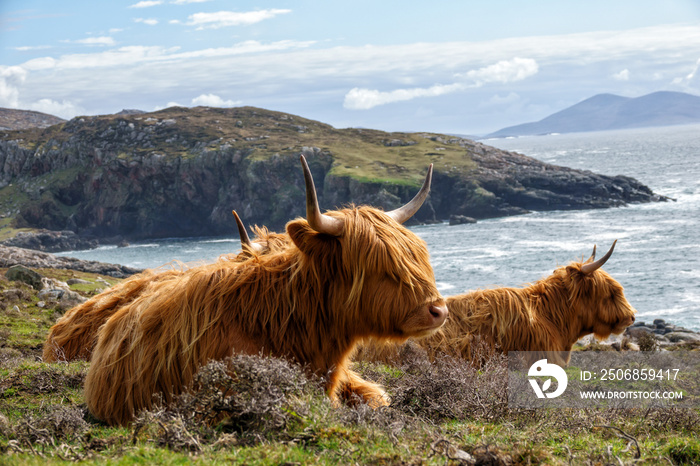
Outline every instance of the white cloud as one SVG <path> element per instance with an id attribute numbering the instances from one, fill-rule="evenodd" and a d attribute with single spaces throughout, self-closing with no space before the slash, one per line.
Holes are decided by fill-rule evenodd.
<path id="1" fill-rule="evenodd" d="M 177 102 L 173 101 L 169 101 L 165 106 L 162 106 L 158 105 L 153 108 L 153 111 L 157 111 L 172 107 L 183 107 Z"/>
<path id="2" fill-rule="evenodd" d="M 47 98 L 43 98 L 33 103 L 28 106 L 29 109 L 52 115 L 58 116 L 62 118 L 69 119 L 78 114 L 84 113 L 84 109 L 81 107 L 69 101 L 64 100 L 59 102 Z"/>
<path id="3" fill-rule="evenodd" d="M 420 123 L 437 131 L 450 118 L 448 109 L 458 108 L 461 114 L 454 117 L 464 125 L 492 126 L 489 131 L 501 127 L 505 107 L 494 106 L 488 111 L 463 111 L 476 108 L 496 93 L 504 96 L 513 91 L 522 97 L 522 104 L 514 103 L 513 107 L 531 108 L 531 102 L 549 102 L 553 99 L 564 107 L 600 92 L 601 76 L 610 78 L 611 70 L 634 69 L 638 92 L 652 92 L 675 77 L 686 78 L 695 68 L 700 52 L 700 22 L 691 26 L 670 26 L 629 30 L 541 37 L 528 37 L 479 42 L 415 43 L 381 46 L 329 46 L 324 42 L 277 41 L 273 42 L 244 41 L 224 47 L 200 48 L 194 42 L 186 49 L 150 46 L 92 48 L 83 53 L 62 56 L 48 53 L 20 65 L 28 74 L 23 84 L 3 80 L 5 99 L 29 103 L 48 97 L 57 102 L 79 102 L 90 107 L 90 113 L 106 113 L 126 107 L 149 108 L 172 100 L 188 106 L 193 98 L 205 92 L 221 96 L 235 96 L 248 104 L 282 109 L 337 125 L 411 129 L 415 116 L 407 113 L 395 114 L 390 106 L 381 106 L 363 113 L 342 111 L 343 98 L 351 88 L 358 88 L 348 104 L 366 108 L 378 101 L 421 96 L 426 111 L 434 111 L 438 118 Z M 513 57 L 526 57 L 537 65 L 537 75 L 521 81 L 501 82 L 534 72 L 534 66 L 513 61 Z M 513 124 L 542 118 L 541 111 L 512 115 Z M 606 91 L 618 93 L 626 83 L 608 79 Z M 664 82 L 652 81 L 652 75 L 662 70 Z M 698 88 L 699 70 L 691 84 Z M 427 98 L 442 92 L 443 98 Z M 480 82 L 485 92 L 476 90 Z M 494 66 L 503 61 L 507 66 Z"/>
<path id="4" fill-rule="evenodd" d="M 134 22 L 147 24 L 148 25 L 157 25 L 159 21 L 157 19 L 149 18 L 133 18 Z"/>
<path id="5" fill-rule="evenodd" d="M 531 76 L 537 73 L 539 68 L 537 63 L 534 59 L 516 57 L 510 60 L 502 60 L 495 64 L 475 70 L 471 70 L 463 75 L 459 75 L 473 80 L 476 85 L 493 82 L 506 83 L 518 81 Z"/>
<path id="6" fill-rule="evenodd" d="M 14 50 L 21 51 L 28 51 L 37 50 L 48 49 L 52 48 L 52 46 L 46 45 L 39 45 L 37 46 L 22 46 L 14 47 Z"/>
<path id="7" fill-rule="evenodd" d="M 467 86 L 461 83 L 447 85 L 437 85 L 426 88 L 399 89 L 387 92 L 382 92 L 374 90 L 358 88 L 354 88 L 345 95 L 343 106 L 348 109 L 357 110 L 366 110 L 377 106 L 395 102 L 411 100 L 420 97 L 434 97 L 462 90 Z"/>
<path id="8" fill-rule="evenodd" d="M 224 107 L 231 107 L 241 105 L 241 101 L 224 100 L 220 97 L 216 95 L 212 94 L 203 94 L 191 100 L 192 105 L 197 106 Z"/>
<path id="9" fill-rule="evenodd" d="M 700 85 L 700 59 L 698 59 L 694 65 L 692 70 L 686 75 L 681 77 L 677 77 L 672 80 L 671 84 L 678 86 L 688 91 L 698 92 Z"/>
<path id="10" fill-rule="evenodd" d="M 516 92 L 511 92 L 504 96 L 499 95 L 501 94 L 496 94 L 492 96 L 484 103 L 482 103 L 482 107 L 501 106 L 507 106 L 518 102 L 522 99 Z"/>
<path id="11" fill-rule="evenodd" d="M 612 75 L 613 79 L 620 81 L 628 81 L 630 77 L 630 73 L 628 69 L 624 69 L 619 72 Z"/>
<path id="12" fill-rule="evenodd" d="M 212 48 L 178 53 L 180 47 L 140 46 L 134 46 L 122 47 L 98 53 L 71 54 L 62 56 L 57 59 L 50 57 L 43 57 L 30 60 L 21 65 L 23 69 L 35 71 L 49 69 L 88 69 L 102 67 L 129 66 L 146 63 L 153 63 L 165 61 L 180 63 L 180 66 L 188 66 L 188 61 L 192 60 L 244 55 L 305 48 L 310 46 L 315 42 L 300 42 L 283 40 L 266 44 L 255 41 L 246 41 L 235 44 L 230 47 Z"/>
<path id="13" fill-rule="evenodd" d="M 387 92 L 360 88 L 354 88 L 345 95 L 343 107 L 354 110 L 366 110 L 377 106 L 400 101 L 406 101 L 421 97 L 433 97 L 464 90 L 471 87 L 479 87 L 486 83 L 494 82 L 507 83 L 521 80 L 536 74 L 538 70 L 537 61 L 530 59 L 516 58 L 509 60 L 505 60 L 489 66 L 456 75 L 460 77 L 468 77 L 467 82 L 460 82 L 447 85 L 436 85 L 426 88 L 399 89 Z"/>
<path id="14" fill-rule="evenodd" d="M 135 4 L 130 5 L 128 8 L 144 8 L 156 6 L 161 4 L 164 2 L 161 0 L 145 0 L 139 2 Z"/>
<path id="15" fill-rule="evenodd" d="M 191 26 L 197 26 L 197 29 L 216 29 L 225 27 L 254 24 L 281 14 L 286 14 L 292 11 L 288 9 L 267 9 L 245 12 L 221 11 L 213 13 L 196 13 L 188 17 L 189 21 L 187 24 Z"/>
<path id="16" fill-rule="evenodd" d="M 27 76 L 27 71 L 20 67 L 16 66 L 6 67 L 0 66 L 0 106 L 12 108 L 17 108 L 19 104 L 19 91 L 18 86 L 24 82 Z"/>
<path id="17" fill-rule="evenodd" d="M 106 36 L 102 36 L 100 37 L 91 37 L 84 39 L 74 41 L 74 42 L 86 45 L 111 46 L 112 46 L 116 43 L 113 38 Z"/>

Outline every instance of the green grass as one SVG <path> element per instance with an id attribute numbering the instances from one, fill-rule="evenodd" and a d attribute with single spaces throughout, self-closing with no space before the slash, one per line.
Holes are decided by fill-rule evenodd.
<path id="1" fill-rule="evenodd" d="M 83 464 L 261 464 L 457 464 L 468 453 L 484 464 L 617 464 L 639 465 L 700 463 L 700 414 L 697 409 L 655 410 L 509 410 L 495 387 L 503 387 L 502 372 L 496 364 L 478 371 L 458 361 L 429 362 L 415 354 L 404 355 L 396 364 L 361 363 L 355 367 L 367 378 L 384 384 L 394 402 L 389 408 L 373 411 L 363 406 L 333 408 L 314 380 L 285 392 L 286 402 L 260 399 L 273 410 L 244 415 L 236 421 L 213 429 L 190 421 L 178 421 L 187 411 L 155 412 L 139 428 L 109 427 L 92 418 L 85 409 L 82 385 L 90 363 L 82 362 L 48 364 L 38 360 L 47 330 L 63 311 L 37 308 L 33 290 L 0 278 L 0 297 L 9 289 L 21 289 L 23 298 L 0 310 L 0 358 L 0 464 L 66 464 L 79 461 Z M 95 275 L 42 268 L 41 273 L 63 281 L 74 276 L 95 282 L 83 293 L 88 297 L 100 287 Z M 285 422 L 276 425 L 273 411 Z"/>

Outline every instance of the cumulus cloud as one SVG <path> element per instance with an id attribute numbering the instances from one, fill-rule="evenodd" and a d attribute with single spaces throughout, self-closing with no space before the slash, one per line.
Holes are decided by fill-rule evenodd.
<path id="1" fill-rule="evenodd" d="M 153 111 L 157 111 L 162 110 L 166 108 L 175 107 L 183 107 L 177 102 L 173 101 L 169 101 L 165 106 L 162 106 L 158 105 L 153 108 Z"/>
<path id="2" fill-rule="evenodd" d="M 692 88 L 696 87 L 700 87 L 700 59 L 698 59 L 694 65 L 691 71 L 686 75 L 681 77 L 677 77 L 672 80 L 671 84 L 679 86 L 687 90 L 696 91 L 698 90 Z"/>
<path id="3" fill-rule="evenodd" d="M 197 27 L 197 29 L 216 29 L 225 27 L 254 24 L 281 14 L 286 14 L 292 11 L 288 9 L 267 9 L 245 12 L 221 11 L 213 13 L 196 13 L 188 17 L 188 25 Z"/>
<path id="4" fill-rule="evenodd" d="M 224 107 L 230 107 L 240 105 L 242 101 L 225 100 L 218 96 L 213 94 L 202 94 L 191 101 L 192 105 L 197 106 Z"/>
<path id="5" fill-rule="evenodd" d="M 144 0 L 137 3 L 130 5 L 129 8 L 146 8 L 159 5 L 163 3 L 163 1 L 161 0 Z"/>
<path id="6" fill-rule="evenodd" d="M 363 110 L 370 109 L 377 106 L 395 102 L 411 100 L 420 97 L 434 97 L 465 89 L 465 85 L 460 83 L 455 83 L 448 85 L 437 85 L 427 88 L 399 89 L 387 92 L 381 92 L 377 90 L 354 88 L 347 93 L 345 97 L 343 106 L 348 109 L 357 110 Z"/>
<path id="7" fill-rule="evenodd" d="M 61 117 L 67 119 L 69 119 L 78 114 L 85 113 L 83 108 L 69 101 L 65 100 L 59 102 L 46 98 L 44 98 L 28 105 L 29 109 Z"/>
<path id="8" fill-rule="evenodd" d="M 628 69 L 624 69 L 619 72 L 612 75 L 613 79 L 620 81 L 628 81 L 630 77 L 630 73 Z"/>
<path id="9" fill-rule="evenodd" d="M 537 73 L 538 67 L 536 60 L 516 58 L 509 60 L 505 60 L 489 66 L 457 75 L 457 77 L 468 78 L 464 81 L 446 85 L 436 85 L 426 88 L 399 89 L 386 92 L 361 88 L 354 88 L 345 95 L 343 106 L 348 109 L 357 110 L 365 110 L 390 103 L 410 100 L 421 97 L 433 97 L 460 91 L 473 87 L 479 87 L 489 82 L 507 83 L 522 80 Z"/>
<path id="10" fill-rule="evenodd" d="M 159 21 L 157 19 L 149 18 L 134 18 L 134 22 L 141 23 L 149 25 L 157 25 Z"/>
<path id="11" fill-rule="evenodd" d="M 534 59 L 516 57 L 510 60 L 502 60 L 495 64 L 482 68 L 476 70 L 472 70 L 462 75 L 456 75 L 459 77 L 465 77 L 474 81 L 475 85 L 479 86 L 491 82 L 508 83 L 522 80 L 535 74 L 538 72 L 538 64 Z"/>
<path id="12" fill-rule="evenodd" d="M 23 68 L 16 66 L 4 67 L 0 65 L 0 106 L 12 108 L 17 108 L 19 104 L 19 91 L 18 86 L 27 78 L 27 72 Z"/>
<path id="13" fill-rule="evenodd" d="M 74 41 L 74 42 L 86 45 L 107 46 L 112 46 L 116 43 L 112 37 L 106 36 L 99 37 L 91 37 Z"/>

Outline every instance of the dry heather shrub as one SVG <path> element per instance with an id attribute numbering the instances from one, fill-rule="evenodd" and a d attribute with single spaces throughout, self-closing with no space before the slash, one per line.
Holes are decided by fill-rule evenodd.
<path id="1" fill-rule="evenodd" d="M 38 394 L 42 394 L 56 392 L 61 392 L 67 389 L 74 389 L 82 387 L 85 377 L 87 369 L 85 368 L 75 373 L 65 370 L 64 367 L 51 366 L 47 366 L 40 370 L 32 377 L 31 382 L 27 385 L 26 390 L 31 393 Z"/>
<path id="2" fill-rule="evenodd" d="M 202 367 L 196 375 L 190 388 L 165 409 L 143 412 L 134 423 L 134 439 L 143 431 L 157 430 L 154 435 L 158 443 L 175 450 L 199 451 L 202 443 L 209 443 L 216 440 L 216 432 L 210 427 L 220 422 L 222 430 L 235 432 L 241 435 L 241 442 L 255 443 L 272 434 L 282 432 L 292 424 L 308 415 L 309 406 L 314 397 L 324 400 L 320 381 L 311 381 L 300 367 L 285 360 L 269 357 L 242 355 L 235 355 L 220 361 L 214 361 Z"/>
<path id="3" fill-rule="evenodd" d="M 405 345 L 391 364 L 401 371 L 400 377 L 394 377 L 379 369 L 375 363 L 369 363 L 358 366 L 364 377 L 372 377 L 387 388 L 392 399 L 391 407 L 404 413 L 437 421 L 448 419 L 497 419 L 507 414 L 507 357 L 493 350 L 490 346 L 479 343 L 474 345 L 474 362 L 468 362 L 460 358 L 440 356 L 431 362 L 426 352 L 417 345 Z"/>
<path id="4" fill-rule="evenodd" d="M 639 347 L 640 351 L 656 351 L 658 344 L 657 340 L 654 334 L 645 332 L 640 335 L 637 339 L 637 343 Z"/>
<path id="5" fill-rule="evenodd" d="M 48 407 L 45 413 L 37 417 L 31 416 L 27 419 L 20 420 L 16 425 L 13 430 L 14 437 L 22 443 L 33 445 L 37 444 L 42 445 L 56 445 L 57 441 L 80 437 L 88 431 L 89 425 L 84 419 L 86 412 L 82 409 L 76 406 L 65 406 L 53 405 Z"/>
<path id="6" fill-rule="evenodd" d="M 26 361 L 22 355 L 20 351 L 13 348 L 0 348 L 0 369 L 14 369 Z"/>

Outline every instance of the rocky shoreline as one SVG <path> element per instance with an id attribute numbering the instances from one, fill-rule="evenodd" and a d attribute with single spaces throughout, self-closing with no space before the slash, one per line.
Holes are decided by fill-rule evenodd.
<path id="1" fill-rule="evenodd" d="M 125 278 L 141 271 L 141 270 L 117 264 L 111 264 L 94 261 L 89 261 L 66 257 L 60 257 L 49 253 L 9 246 L 0 245 L 0 268 L 8 268 L 16 265 L 20 265 L 31 268 L 41 268 L 66 269 L 105 275 L 116 278 Z"/>

